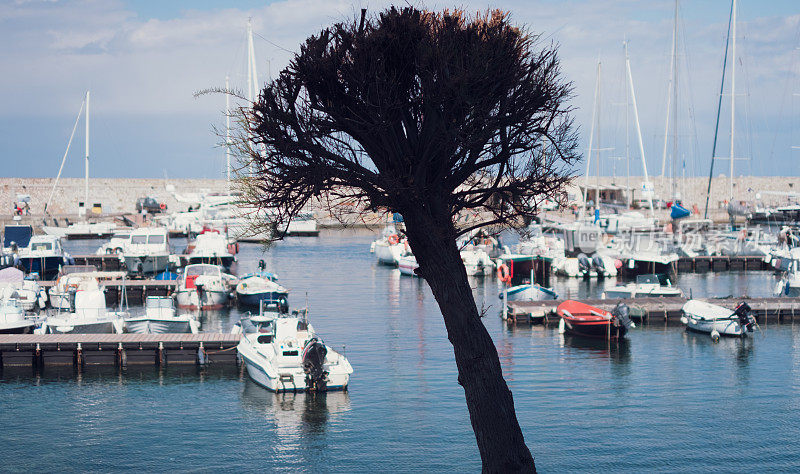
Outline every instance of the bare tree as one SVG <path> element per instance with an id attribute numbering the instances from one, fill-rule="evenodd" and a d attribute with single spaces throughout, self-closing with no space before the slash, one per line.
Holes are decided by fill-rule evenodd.
<path id="1" fill-rule="evenodd" d="M 570 105 L 572 86 L 561 78 L 556 45 L 542 44 L 538 36 L 512 24 L 507 13 L 495 10 L 470 16 L 459 10 L 437 13 L 411 8 L 391 8 L 374 17 L 361 16 L 332 26 L 307 39 L 288 66 L 262 90 L 256 103 L 243 110 L 238 146 L 245 156 L 240 182 L 251 205 L 275 210 L 278 227 L 285 225 L 313 199 L 322 199 L 334 211 L 344 204 L 358 203 L 366 210 L 391 210 L 404 216 L 408 242 L 440 308 L 453 349 L 484 471 L 536 471 L 516 417 L 512 396 L 503 377 L 496 349 L 480 318 L 456 242 L 457 236 L 486 225 L 518 225 L 522 217 L 531 217 L 542 199 L 554 196 L 570 178 L 570 168 L 579 158 Z M 477 216 L 463 224 L 463 215 Z"/>

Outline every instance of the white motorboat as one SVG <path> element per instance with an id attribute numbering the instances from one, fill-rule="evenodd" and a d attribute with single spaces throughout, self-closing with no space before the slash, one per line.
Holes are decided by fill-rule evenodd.
<path id="1" fill-rule="evenodd" d="M 516 247 L 516 253 L 522 255 L 534 255 L 552 258 L 565 257 L 565 247 L 564 240 L 560 238 L 553 232 L 545 232 L 543 228 L 540 224 L 532 223 L 527 228 L 525 232 L 525 236 L 521 238 Z"/>
<path id="2" fill-rule="evenodd" d="M 207 264 L 220 265 L 227 271 L 235 261 L 235 257 L 231 251 L 235 249 L 236 244 L 229 242 L 227 236 L 221 233 L 217 230 L 211 230 L 205 229 L 188 245 L 186 253 L 186 258 L 190 264 L 207 263 Z"/>
<path id="3" fill-rule="evenodd" d="M 32 332 L 35 322 L 25 318 L 25 312 L 16 297 L 16 291 L 11 287 L 5 287 L 0 294 L 0 333 L 6 334 L 10 333 L 17 334 L 26 334 Z"/>
<path id="4" fill-rule="evenodd" d="M 375 255 L 379 264 L 397 266 L 400 259 L 409 249 L 407 243 L 406 238 L 400 234 L 394 226 L 391 225 L 384 229 L 382 237 L 371 244 L 371 250 Z"/>
<path id="5" fill-rule="evenodd" d="M 242 321 L 243 336 L 237 347 L 238 352 L 244 363 L 250 378 L 260 385 L 274 392 L 293 391 L 314 391 L 343 390 L 347 388 L 353 369 L 348 360 L 323 342 L 316 334 L 303 311 L 300 315 L 295 312 L 292 316 L 266 320 L 262 319 L 256 323 Z"/>
<path id="6" fill-rule="evenodd" d="M 747 332 L 752 332 L 756 320 L 750 313 L 750 307 L 745 303 L 740 303 L 735 311 L 703 301 L 695 300 L 690 300 L 683 307 L 681 320 L 689 330 L 710 334 L 715 338 L 721 335 L 728 336 L 745 336 Z"/>
<path id="7" fill-rule="evenodd" d="M 619 260 L 609 256 L 596 254 L 590 258 L 581 253 L 578 257 L 561 257 L 553 259 L 552 267 L 555 273 L 562 276 L 577 278 L 595 278 L 616 277 L 618 273 Z"/>
<path id="8" fill-rule="evenodd" d="M 254 307 L 259 307 L 271 311 L 276 311 L 282 313 L 287 313 L 289 309 L 288 300 L 288 290 L 277 283 L 277 277 L 273 274 L 266 272 L 258 272 L 245 275 L 239 279 L 236 289 L 237 300 L 240 305 Z"/>
<path id="9" fill-rule="evenodd" d="M 48 235 L 40 235 L 36 236 L 32 236 L 28 246 L 23 248 L 19 248 L 18 254 L 15 258 L 15 266 L 27 273 L 37 273 L 41 278 L 46 279 L 54 277 L 58 272 L 61 266 L 73 263 L 71 258 L 62 248 L 60 238 Z"/>
<path id="10" fill-rule="evenodd" d="M 495 266 L 489 254 L 482 248 L 469 244 L 460 251 L 461 258 L 466 270 L 467 275 L 472 276 L 482 276 L 491 275 L 494 270 Z"/>
<path id="11" fill-rule="evenodd" d="M 130 234 L 130 238 L 123 250 L 125 265 L 129 273 L 136 274 L 157 274 L 169 269 L 171 249 L 170 248 L 167 229 L 162 227 L 153 227 L 149 228 L 140 228 Z"/>
<path id="12" fill-rule="evenodd" d="M 46 293 L 35 280 L 25 279 L 23 272 L 16 268 L 10 267 L 0 270 L 0 292 L 7 289 L 11 291 L 11 295 L 24 311 L 31 311 L 38 307 L 43 309 L 46 304 L 47 298 Z"/>
<path id="13" fill-rule="evenodd" d="M 415 256 L 411 253 L 407 253 L 401 257 L 398 261 L 398 268 L 401 274 L 411 276 L 420 276 L 415 272 L 419 267 Z"/>
<path id="14" fill-rule="evenodd" d="M 35 331 L 42 333 L 75 333 L 79 334 L 112 333 L 124 333 L 125 322 L 124 318 L 128 313 L 107 311 L 105 296 L 96 279 L 85 279 L 71 291 L 70 304 L 70 312 L 59 312 L 46 318 L 41 327 Z"/>
<path id="15" fill-rule="evenodd" d="M 177 316 L 172 297 L 148 296 L 145 303 L 145 315 L 136 317 L 129 317 L 125 320 L 127 332 L 131 333 L 150 334 L 173 333 L 187 333 L 198 334 L 201 324 L 192 314 L 186 314 Z"/>
<path id="16" fill-rule="evenodd" d="M 70 223 L 66 227 L 52 226 L 43 226 L 42 231 L 48 235 L 61 238 L 65 238 L 69 240 L 76 239 L 101 239 L 111 237 L 118 229 L 116 224 L 112 222 L 96 222 L 92 223 L 86 222 Z"/>
<path id="17" fill-rule="evenodd" d="M 71 292 L 77 291 L 77 289 L 88 282 L 95 281 L 100 284 L 106 281 L 122 280 L 126 276 L 125 272 L 117 271 L 97 271 L 95 266 L 89 266 L 81 265 L 79 266 L 64 266 L 58 278 L 55 285 L 48 290 L 50 306 L 55 309 L 68 310 L 71 308 Z"/>
<path id="18" fill-rule="evenodd" d="M 658 275 L 652 274 L 647 275 L 638 275 L 635 283 L 623 284 L 607 290 L 602 294 L 602 298 L 606 298 L 610 299 L 619 298 L 627 299 L 634 298 L 657 297 L 683 297 L 684 295 L 681 289 L 676 287 L 671 287 L 671 282 L 667 279 L 666 284 L 662 285 Z"/>
<path id="19" fill-rule="evenodd" d="M 220 266 L 207 264 L 193 264 L 185 267 L 178 280 L 175 295 L 178 307 L 188 309 L 220 309 L 228 303 L 230 290 L 229 281 L 234 277 L 227 277 Z"/>

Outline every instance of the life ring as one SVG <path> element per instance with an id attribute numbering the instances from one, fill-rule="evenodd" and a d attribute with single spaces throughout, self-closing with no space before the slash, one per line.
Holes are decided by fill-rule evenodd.
<path id="1" fill-rule="evenodd" d="M 391 234 L 387 239 L 389 245 L 396 245 L 398 242 L 399 244 L 399 238 L 397 234 Z"/>
<path id="2" fill-rule="evenodd" d="M 166 204 L 162 202 L 159 206 L 161 210 L 165 210 L 166 208 Z"/>
<path id="3" fill-rule="evenodd" d="M 509 267 L 505 263 L 499 265 L 497 271 L 497 275 L 499 280 L 505 283 L 511 283 L 512 278 Z"/>

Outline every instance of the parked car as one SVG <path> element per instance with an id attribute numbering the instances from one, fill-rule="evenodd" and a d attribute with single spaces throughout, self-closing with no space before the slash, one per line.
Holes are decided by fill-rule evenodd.
<path id="1" fill-rule="evenodd" d="M 151 197 L 142 197 L 137 200 L 136 205 L 136 211 L 140 213 L 145 210 L 149 213 L 153 214 L 162 212 L 166 211 L 166 203 L 160 203 L 155 199 Z"/>

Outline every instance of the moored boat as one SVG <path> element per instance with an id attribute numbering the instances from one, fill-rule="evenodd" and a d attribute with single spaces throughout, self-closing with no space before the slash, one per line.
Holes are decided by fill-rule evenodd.
<path id="1" fill-rule="evenodd" d="M 225 306 L 229 299 L 229 290 L 227 281 L 220 266 L 207 264 L 195 264 L 186 266 L 178 280 L 175 295 L 178 307 L 186 309 L 219 309 Z"/>
<path id="2" fill-rule="evenodd" d="M 267 310 L 283 313 L 288 312 L 288 290 L 279 284 L 275 275 L 268 272 L 257 272 L 242 276 L 236 287 L 236 292 L 237 300 L 240 305 L 254 307 L 262 307 Z"/>
<path id="3" fill-rule="evenodd" d="M 625 336 L 629 328 L 635 327 L 628 315 L 628 306 L 619 303 L 611 312 L 572 300 L 566 300 L 557 307 L 556 311 L 561 320 L 558 327 L 565 332 L 580 336 L 607 339 L 619 339 Z"/>
<path id="4" fill-rule="evenodd" d="M 637 275 L 636 282 L 617 286 L 607 290 L 602 295 L 602 297 L 611 299 L 618 298 L 629 299 L 651 297 L 682 297 L 683 293 L 681 289 L 676 287 L 672 287 L 668 278 L 666 284 L 662 284 L 658 275 L 652 274 L 647 275 Z"/>
<path id="5" fill-rule="evenodd" d="M 687 302 L 683 307 L 681 321 L 685 324 L 687 329 L 692 331 L 710 334 L 715 339 L 720 336 L 728 336 L 741 337 L 752 331 L 756 323 L 755 318 L 750 314 L 751 308 L 744 302 L 740 303 L 734 311 L 721 306 L 694 299 Z"/>
<path id="6" fill-rule="evenodd" d="M 243 321 L 242 328 L 243 336 L 237 347 L 238 352 L 244 363 L 250 378 L 263 387 L 275 392 L 294 391 L 316 391 L 343 390 L 347 388 L 353 369 L 346 357 L 327 346 L 315 332 L 304 312 L 290 316 L 263 321 L 255 325 Z"/>
<path id="7" fill-rule="evenodd" d="M 152 334 L 171 333 L 191 333 L 195 334 L 199 332 L 200 324 L 194 316 L 189 314 L 177 316 L 172 297 L 148 296 L 145 303 L 145 314 L 142 316 L 125 318 L 127 332 L 132 333 Z"/>
<path id="8" fill-rule="evenodd" d="M 42 333 L 63 333 L 94 334 L 123 333 L 125 324 L 123 320 L 127 313 L 107 311 L 105 296 L 96 279 L 85 279 L 76 287 L 71 288 L 70 295 L 70 312 L 59 312 L 46 318 L 41 328 L 35 330 Z"/>

